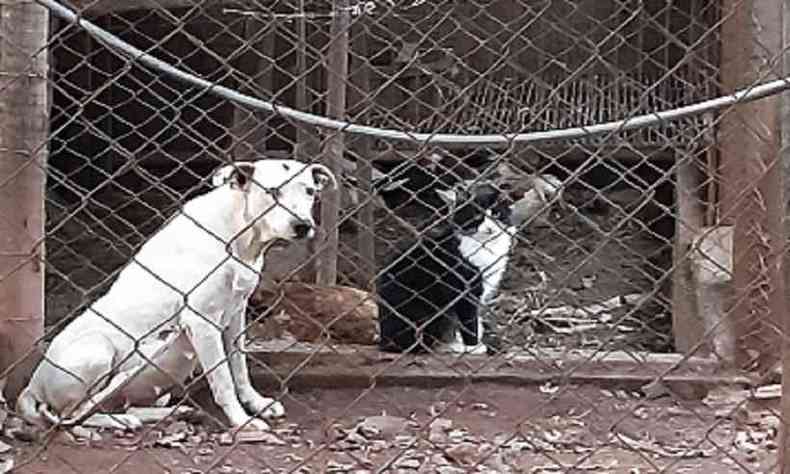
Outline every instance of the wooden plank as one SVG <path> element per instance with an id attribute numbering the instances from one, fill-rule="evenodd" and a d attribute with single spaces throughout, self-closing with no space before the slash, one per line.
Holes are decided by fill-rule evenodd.
<path id="1" fill-rule="evenodd" d="M 438 387 L 458 384 L 491 382 L 516 385 L 544 384 L 548 382 L 568 384 L 579 383 L 599 385 L 603 387 L 625 387 L 637 389 L 658 379 L 678 392 L 695 393 L 701 388 L 733 384 L 749 385 L 751 380 L 743 375 L 718 371 L 718 363 L 712 359 L 671 354 L 628 353 L 622 352 L 599 354 L 592 351 L 539 351 L 537 356 L 526 353 L 503 356 L 411 355 L 382 353 L 374 346 L 340 346 L 320 349 L 308 344 L 297 344 L 281 350 L 275 345 L 250 349 L 251 374 L 256 383 L 269 384 L 285 384 L 292 388 L 301 387 L 359 387 L 396 385 L 403 386 Z"/>

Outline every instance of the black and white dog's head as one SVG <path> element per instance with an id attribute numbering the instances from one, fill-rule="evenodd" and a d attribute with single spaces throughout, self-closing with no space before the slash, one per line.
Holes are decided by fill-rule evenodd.
<path id="1" fill-rule="evenodd" d="M 323 165 L 307 164 L 294 160 L 266 159 L 253 162 L 238 162 L 223 167 L 216 171 L 212 178 L 212 185 L 216 188 L 227 186 L 232 190 L 238 192 L 243 201 L 244 222 L 257 227 L 267 240 L 273 239 L 296 240 L 312 238 L 315 234 L 316 224 L 312 213 L 319 193 L 327 184 L 336 187 L 336 179 L 330 170 Z"/>
<path id="2" fill-rule="evenodd" d="M 510 227 L 511 209 L 506 194 L 490 183 L 484 182 L 476 183 L 467 181 L 447 190 L 436 190 L 437 193 L 445 203 L 444 207 L 439 210 L 440 215 L 445 216 L 447 221 L 454 229 L 462 234 L 472 234 L 480 231 L 488 223 L 495 219 L 501 226 Z"/>

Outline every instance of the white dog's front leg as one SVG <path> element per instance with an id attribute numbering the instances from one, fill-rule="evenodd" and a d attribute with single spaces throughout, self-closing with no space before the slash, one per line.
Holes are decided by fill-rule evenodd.
<path id="1" fill-rule="evenodd" d="M 249 416 L 242 406 L 237 396 L 234 383 L 224 348 L 221 332 L 218 328 L 198 315 L 194 315 L 188 323 L 191 340 L 215 401 L 227 416 L 231 424 L 235 427 L 248 427 L 256 429 L 269 429 L 268 424 L 260 419 Z"/>
<path id="2" fill-rule="evenodd" d="M 229 324 L 223 334 L 226 350 L 229 354 L 230 368 L 240 402 L 252 415 L 266 418 L 283 417 L 286 411 L 280 402 L 262 395 L 252 386 L 245 351 L 246 346 L 245 323 L 246 302 L 241 309 L 230 316 Z"/>

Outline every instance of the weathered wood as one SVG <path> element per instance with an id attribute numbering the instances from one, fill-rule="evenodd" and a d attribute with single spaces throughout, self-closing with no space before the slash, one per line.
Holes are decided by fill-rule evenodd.
<path id="1" fill-rule="evenodd" d="M 677 215 L 675 229 L 675 238 L 673 250 L 672 316 L 673 322 L 672 327 L 676 351 L 687 353 L 699 349 L 704 352 L 706 348 L 703 342 L 704 330 L 702 315 L 697 312 L 694 284 L 690 268 L 689 253 L 693 239 L 703 225 L 703 210 L 698 196 L 702 178 L 694 153 L 690 151 L 678 155 L 675 170 L 675 179 Z"/>
<path id="2" fill-rule="evenodd" d="M 790 312 L 785 311 L 781 327 L 784 333 L 781 348 L 781 384 L 780 419 L 785 420 L 790 419 L 790 337 Z M 790 95 L 781 94 L 781 131 L 783 184 L 784 198 L 790 197 Z M 790 0 L 782 1 L 783 9 L 783 24 L 782 45 L 783 57 L 782 63 L 783 75 L 787 76 L 790 71 Z M 785 421 L 780 431 L 779 450 L 779 463 L 781 474 L 790 474 L 790 429 Z M 785 251 L 784 256 L 785 294 L 785 301 L 790 303 L 790 252 Z M 785 237 L 787 238 L 790 219 L 785 219 Z"/>
<path id="3" fill-rule="evenodd" d="M 372 138 L 364 136 L 356 137 L 356 149 L 360 157 L 355 172 L 355 177 L 358 183 L 358 201 L 363 203 L 356 216 L 358 232 L 357 237 L 357 259 L 359 267 L 357 278 L 362 288 L 373 291 L 377 269 L 375 249 L 375 220 L 374 213 L 376 206 L 373 196 Z M 352 59 L 353 69 L 356 73 L 354 80 L 355 89 L 360 97 L 353 108 L 363 110 L 354 118 L 366 124 L 369 111 L 373 105 L 371 97 L 372 92 L 370 87 L 371 67 L 368 60 L 369 52 L 367 37 L 367 26 L 364 21 L 357 21 L 352 48 L 353 54 Z"/>
<path id="4" fill-rule="evenodd" d="M 309 75 L 307 66 L 308 62 L 307 37 L 307 19 L 302 15 L 294 21 L 297 39 L 295 47 L 295 65 L 293 75 L 295 79 L 295 105 L 297 110 L 308 112 L 308 79 Z M 297 159 L 307 162 L 313 160 L 318 154 L 320 147 L 320 140 L 304 123 L 296 123 L 296 141 L 294 154 Z M 298 0 L 298 14 L 305 14 L 305 0 Z"/>
<path id="5" fill-rule="evenodd" d="M 253 45 L 248 53 L 243 55 L 238 62 L 238 69 L 242 75 L 253 80 L 239 88 L 241 91 L 252 92 L 253 96 L 270 97 L 273 91 L 274 52 L 276 28 L 276 21 L 262 28 L 260 22 L 254 19 L 247 19 L 244 23 L 243 35 L 245 40 Z M 233 141 L 232 154 L 234 160 L 250 160 L 262 155 L 266 148 L 266 141 L 269 134 L 267 117 L 262 117 L 253 110 L 236 105 L 234 109 L 231 131 Z"/>
<path id="6" fill-rule="evenodd" d="M 775 96 L 735 107 L 722 116 L 720 139 L 722 184 L 720 188 L 722 224 L 734 224 L 734 293 L 733 304 L 729 311 L 739 325 L 738 364 L 756 363 L 766 370 L 777 361 L 780 353 L 778 327 L 785 312 L 784 278 L 782 267 L 784 236 L 782 221 L 784 209 L 779 152 L 779 99 Z M 721 80 L 725 94 L 781 75 L 781 69 L 775 59 L 781 50 L 781 3 L 750 0 L 724 0 L 722 6 L 722 25 Z"/>
<path id="7" fill-rule="evenodd" d="M 330 30 L 331 39 L 327 56 L 327 115 L 332 118 L 345 119 L 347 88 L 350 15 L 349 10 L 349 0 L 335 0 L 333 9 L 334 13 Z M 339 214 L 341 189 L 328 189 L 322 194 L 321 211 L 322 242 L 317 267 L 316 282 L 321 285 L 334 285 L 337 280 L 337 265 L 339 241 Z M 340 169 L 339 163 L 344 153 L 344 135 L 342 131 L 333 131 L 327 139 L 324 164 L 338 176 Z"/>
<path id="8" fill-rule="evenodd" d="M 732 293 L 733 257 L 733 228 L 729 226 L 701 228 L 699 234 L 693 237 L 690 262 L 696 314 L 702 324 L 702 329 L 708 338 L 706 342 L 712 350 L 714 356 L 720 359 L 724 365 L 733 366 L 736 360 L 737 325 L 727 310 L 731 303 Z"/>
<path id="9" fill-rule="evenodd" d="M 301 342 L 315 342 L 327 340 L 344 344 L 375 344 L 377 335 L 378 309 L 372 294 L 355 288 L 340 286 L 329 287 L 297 283 L 285 283 L 274 289 L 258 289 L 250 302 L 254 312 L 263 316 L 260 321 L 252 324 L 248 333 L 253 340 L 269 340 L 279 338 L 291 338 Z"/>
<path id="10" fill-rule="evenodd" d="M 275 346 L 250 348 L 252 376 L 256 384 L 278 385 L 286 378 L 289 388 L 306 387 L 334 387 L 405 386 L 438 387 L 459 384 L 490 382 L 518 385 L 543 384 L 549 382 L 565 384 L 587 383 L 609 388 L 618 387 L 636 389 L 658 380 L 678 394 L 698 393 L 708 387 L 736 384 L 750 385 L 751 379 L 745 375 L 717 371 L 718 365 L 710 359 L 671 354 L 656 354 L 616 352 L 604 354 L 588 351 L 561 352 L 557 351 L 540 351 L 538 358 L 526 353 L 499 357 L 439 354 L 424 356 L 382 353 L 376 347 L 354 346 L 338 346 L 322 349 L 305 345 L 289 345 L 286 351 Z"/>
<path id="11" fill-rule="evenodd" d="M 14 400 L 29 375 L 35 359 L 29 356 L 44 333 L 44 207 L 50 109 L 48 80 L 49 76 L 49 53 L 47 49 L 50 15 L 46 8 L 27 0 L 6 0 L 0 8 L 0 184 L 0 291 L 0 378 L 9 376 L 5 390 L 6 400 Z"/>

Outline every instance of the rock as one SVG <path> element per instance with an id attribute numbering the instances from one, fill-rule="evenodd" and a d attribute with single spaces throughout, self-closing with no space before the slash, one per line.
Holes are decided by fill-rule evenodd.
<path id="1" fill-rule="evenodd" d="M 453 428 L 453 421 L 445 418 L 437 418 L 430 423 L 430 431 L 434 431 L 448 432 Z"/>
<path id="2" fill-rule="evenodd" d="M 286 445 L 286 442 L 270 431 L 247 429 L 241 429 L 234 432 L 226 432 L 221 434 L 219 438 L 219 444 L 224 445 L 243 444 L 260 443 L 275 446 L 281 446 Z"/>
<path id="3" fill-rule="evenodd" d="M 447 465 L 442 466 L 436 466 L 436 474 L 465 474 L 468 472 L 464 469 Z"/>
<path id="4" fill-rule="evenodd" d="M 406 459 L 402 459 L 395 462 L 394 467 L 404 469 L 410 469 L 415 470 L 421 467 L 422 463 L 419 459 L 413 458 L 408 458 Z"/>
<path id="5" fill-rule="evenodd" d="M 259 288 L 251 299 L 253 318 L 265 314 L 260 321 L 252 324 L 250 330 L 250 337 L 262 340 L 276 339 L 288 335 L 300 342 L 315 342 L 324 340 L 328 334 L 333 341 L 346 344 L 372 345 L 376 343 L 378 328 L 378 310 L 374 295 L 366 291 L 344 286 L 325 287 L 301 283 L 282 283 L 275 290 Z"/>
<path id="6" fill-rule="evenodd" d="M 477 454 L 478 452 L 476 443 L 464 442 L 462 443 L 448 447 L 445 452 L 446 456 L 459 465 L 465 466 L 474 464 L 477 460 Z"/>
<path id="7" fill-rule="evenodd" d="M 174 433 L 163 436 L 159 438 L 154 441 L 154 445 L 167 448 L 177 448 L 182 447 L 189 437 L 185 431 L 180 433 Z"/>
<path id="8" fill-rule="evenodd" d="M 393 439 L 398 435 L 404 433 L 408 428 L 408 421 L 404 418 L 386 415 L 366 417 L 355 429 L 367 439 Z"/>
<path id="9" fill-rule="evenodd" d="M 440 443 L 445 441 L 448 437 L 447 435 L 450 430 L 452 430 L 453 424 L 452 420 L 447 419 L 443 418 L 437 418 L 430 423 L 429 429 L 430 429 L 428 438 L 430 442 L 436 443 Z"/>

